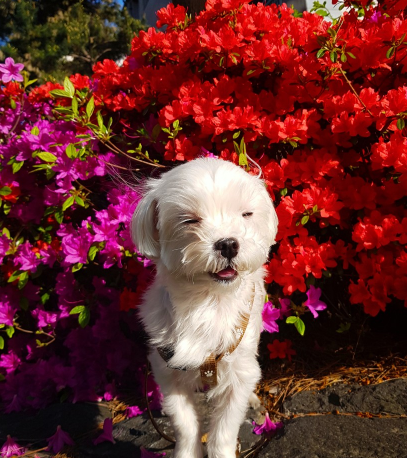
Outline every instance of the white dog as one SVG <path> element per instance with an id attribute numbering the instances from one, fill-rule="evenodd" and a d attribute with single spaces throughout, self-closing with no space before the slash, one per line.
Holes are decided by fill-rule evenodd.
<path id="1" fill-rule="evenodd" d="M 179 166 L 163 174 L 160 178 L 147 180 L 144 195 L 135 212 L 132 224 L 132 236 L 138 251 L 156 263 L 157 272 L 154 282 L 145 295 L 140 311 L 142 321 L 150 338 L 151 350 L 149 357 L 155 378 L 164 396 L 163 409 L 170 417 L 174 428 L 176 441 L 174 458 L 202 458 L 200 423 L 194 404 L 193 393 L 205 383 L 211 387 L 208 396 L 214 406 L 208 438 L 208 458 L 235 458 L 239 428 L 244 419 L 249 400 L 260 377 L 260 369 L 256 359 L 259 336 L 262 329 L 261 313 L 265 297 L 263 264 L 266 262 L 270 246 L 275 243 L 278 221 L 273 205 L 263 182 L 232 163 L 216 159 L 201 158 Z"/>

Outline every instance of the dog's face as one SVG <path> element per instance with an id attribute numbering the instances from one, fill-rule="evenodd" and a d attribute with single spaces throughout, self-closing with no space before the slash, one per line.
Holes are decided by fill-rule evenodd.
<path id="1" fill-rule="evenodd" d="M 262 181 L 248 174 L 239 167 L 231 163 L 216 159 L 197 159 L 174 168 L 157 179 L 149 180 L 146 184 L 145 193 L 134 214 L 132 225 L 133 240 L 139 252 L 158 263 L 162 263 L 171 275 L 184 277 L 192 282 L 216 282 L 222 285 L 232 284 L 245 274 L 254 272 L 266 262 L 270 246 L 274 243 L 277 230 L 277 217 L 271 200 Z"/>

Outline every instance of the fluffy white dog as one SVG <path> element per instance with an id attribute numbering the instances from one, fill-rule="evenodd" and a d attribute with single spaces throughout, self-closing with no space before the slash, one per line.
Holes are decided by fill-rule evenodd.
<path id="1" fill-rule="evenodd" d="M 263 182 L 232 163 L 216 159 L 201 158 L 179 166 L 163 174 L 160 178 L 147 180 L 144 195 L 135 212 L 132 225 L 133 240 L 141 253 L 155 262 L 157 270 L 155 279 L 145 296 L 139 312 L 150 339 L 151 349 L 149 356 L 155 378 L 164 396 L 163 408 L 170 417 L 175 431 L 176 444 L 174 454 L 176 458 L 202 458 L 201 432 L 193 394 L 196 389 L 202 388 L 202 375 L 212 387 L 207 394 L 214 406 L 208 438 L 208 458 L 235 458 L 239 428 L 244 419 L 249 400 L 260 377 L 260 369 L 256 359 L 259 336 L 262 329 L 261 313 L 265 297 L 263 264 L 266 262 L 270 246 L 275 243 L 278 221 L 273 205 Z M 206 364 L 211 357 L 217 360 L 210 371 Z"/>

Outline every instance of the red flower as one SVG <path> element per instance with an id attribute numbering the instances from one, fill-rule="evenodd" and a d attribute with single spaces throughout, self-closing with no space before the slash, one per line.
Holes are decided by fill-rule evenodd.
<path id="1" fill-rule="evenodd" d="M 278 358 L 283 359 L 287 358 L 291 363 L 291 356 L 296 354 L 296 351 L 291 348 L 292 342 L 287 339 L 283 342 L 281 342 L 277 339 L 275 339 L 272 344 L 268 344 L 267 347 L 270 352 L 270 359 Z"/>
<path id="2" fill-rule="evenodd" d="M 120 310 L 128 312 L 129 310 L 137 308 L 138 302 L 140 298 L 139 299 L 139 294 L 136 293 L 132 291 L 125 287 L 120 295 Z"/>

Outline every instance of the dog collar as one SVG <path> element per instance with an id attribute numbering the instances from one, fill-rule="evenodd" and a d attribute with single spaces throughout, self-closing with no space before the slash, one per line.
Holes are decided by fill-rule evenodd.
<path id="1" fill-rule="evenodd" d="M 248 312 L 246 313 L 240 314 L 239 324 L 235 327 L 236 341 L 224 352 L 220 354 L 211 353 L 200 367 L 200 373 L 203 386 L 208 386 L 210 390 L 217 385 L 217 365 L 223 358 L 232 354 L 236 349 L 242 340 L 248 325 L 250 318 L 251 311 L 253 306 L 255 295 L 255 288 L 253 288 L 253 294 L 251 299 L 248 303 Z M 168 362 L 174 355 L 174 349 L 171 347 L 157 347 L 158 352 L 165 362 Z M 187 371 L 189 369 L 185 366 L 176 367 L 170 366 L 171 369 Z"/>

